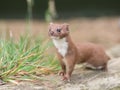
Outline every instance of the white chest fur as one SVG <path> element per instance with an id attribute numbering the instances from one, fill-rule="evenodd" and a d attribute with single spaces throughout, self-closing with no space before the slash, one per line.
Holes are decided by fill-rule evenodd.
<path id="1" fill-rule="evenodd" d="M 55 46 L 58 50 L 59 54 L 60 53 L 64 58 L 67 52 L 68 46 L 68 42 L 66 42 L 66 38 L 62 38 L 64 39 L 53 39 L 53 42 Z"/>

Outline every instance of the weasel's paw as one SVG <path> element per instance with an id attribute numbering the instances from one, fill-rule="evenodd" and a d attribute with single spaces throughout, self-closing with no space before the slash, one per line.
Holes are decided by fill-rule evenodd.
<path id="1" fill-rule="evenodd" d="M 63 71 L 59 71 L 58 75 L 60 76 L 64 76 L 65 74 L 65 72 Z"/>
<path id="2" fill-rule="evenodd" d="M 70 80 L 71 82 L 70 77 L 65 75 L 62 79 L 64 81 L 70 82 Z"/>

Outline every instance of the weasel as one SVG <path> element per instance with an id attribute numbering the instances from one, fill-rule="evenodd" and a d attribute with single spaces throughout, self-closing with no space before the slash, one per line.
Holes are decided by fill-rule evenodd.
<path id="1" fill-rule="evenodd" d="M 59 75 L 63 76 L 63 80 L 70 80 L 70 78 L 75 66 L 75 64 L 86 63 L 86 66 L 93 69 L 98 69 L 107 70 L 107 63 L 110 58 L 109 57 L 105 52 L 105 51 L 102 46 L 96 44 L 90 43 L 73 43 L 73 42 L 70 36 L 69 25 L 65 23 L 63 24 L 58 24 L 50 23 L 49 28 L 49 29 L 48 33 L 51 38 L 52 39 L 54 44 L 56 48 L 58 58 L 60 62 L 62 70 L 59 73 Z"/>

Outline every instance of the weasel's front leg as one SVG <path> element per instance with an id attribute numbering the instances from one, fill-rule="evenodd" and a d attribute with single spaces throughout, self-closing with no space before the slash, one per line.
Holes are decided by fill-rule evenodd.
<path id="1" fill-rule="evenodd" d="M 57 56 L 59 60 L 62 70 L 58 72 L 58 75 L 63 76 L 65 75 L 66 71 L 66 67 L 64 61 L 63 63 L 63 58 L 57 51 Z"/>
<path id="2" fill-rule="evenodd" d="M 66 59 L 66 74 L 64 75 L 63 80 L 71 81 L 70 80 L 70 78 L 72 73 L 74 69 L 75 64 L 74 59 Z"/>
<path id="3" fill-rule="evenodd" d="M 58 75 L 63 76 L 66 74 L 66 66 L 65 65 L 62 61 L 60 62 L 62 70 L 60 71 L 59 71 Z"/>

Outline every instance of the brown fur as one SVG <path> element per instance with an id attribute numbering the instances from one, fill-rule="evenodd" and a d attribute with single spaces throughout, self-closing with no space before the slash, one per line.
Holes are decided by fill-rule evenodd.
<path id="1" fill-rule="evenodd" d="M 50 36 L 59 37 L 59 39 L 61 39 L 65 37 L 66 39 L 67 44 L 68 42 L 68 47 L 66 55 L 63 57 L 57 50 L 57 54 L 62 68 L 62 71 L 58 73 L 63 76 L 63 80 L 69 80 L 70 78 L 75 65 L 76 64 L 83 63 L 87 63 L 95 67 L 103 66 L 102 67 L 101 69 L 106 70 L 107 70 L 107 63 L 110 58 L 106 55 L 105 51 L 102 46 L 96 44 L 90 43 L 80 43 L 74 44 L 69 34 L 69 29 L 67 24 L 50 24 L 49 33 Z M 57 28 L 61 29 L 61 31 L 59 33 L 57 32 L 56 31 Z"/>

